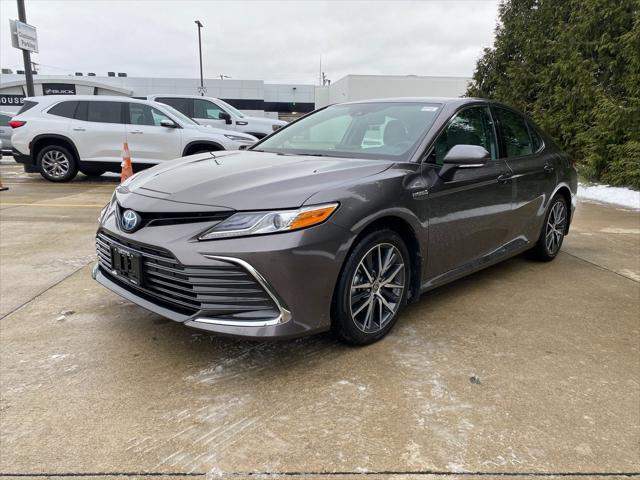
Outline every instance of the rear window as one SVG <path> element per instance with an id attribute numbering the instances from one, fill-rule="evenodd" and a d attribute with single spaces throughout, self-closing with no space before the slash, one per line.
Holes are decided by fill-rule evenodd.
<path id="1" fill-rule="evenodd" d="M 7 115 L 1 114 L 0 115 L 0 125 L 5 126 L 9 125 L 8 124 L 8 123 L 12 117 Z"/>
<path id="2" fill-rule="evenodd" d="M 20 109 L 17 114 L 18 115 L 25 112 L 30 109 L 34 107 L 38 102 L 29 101 L 25 101 Z"/>
<path id="3" fill-rule="evenodd" d="M 190 110 L 189 106 L 192 99 L 188 98 L 166 97 L 160 97 L 155 99 L 155 101 L 166 104 L 172 107 L 187 116 L 192 116 Z"/>
<path id="4" fill-rule="evenodd" d="M 57 104 L 50 108 L 47 113 L 58 116 L 68 118 L 73 118 L 75 114 L 76 108 L 78 104 L 78 101 L 64 101 Z"/>
<path id="5" fill-rule="evenodd" d="M 103 123 L 123 123 L 122 118 L 122 102 L 94 101 L 89 101 L 87 111 L 87 121 Z"/>

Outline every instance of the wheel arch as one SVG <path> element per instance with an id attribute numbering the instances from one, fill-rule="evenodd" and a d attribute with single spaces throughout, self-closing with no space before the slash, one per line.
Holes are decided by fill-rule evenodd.
<path id="1" fill-rule="evenodd" d="M 361 229 L 353 240 L 345 257 L 338 276 L 339 279 L 345 267 L 347 260 L 360 240 L 370 233 L 386 228 L 391 230 L 398 234 L 405 243 L 410 256 L 410 287 L 408 301 L 409 303 L 418 300 L 420 293 L 423 259 L 419 241 L 414 227 L 405 219 L 397 215 L 388 214 L 370 221 Z M 337 284 L 336 282 L 333 296 L 335 299 Z"/>
<path id="2" fill-rule="evenodd" d="M 30 144 L 30 151 L 34 162 L 35 162 L 40 151 L 47 146 L 54 145 L 65 147 L 74 155 L 76 162 L 80 163 L 81 160 L 77 148 L 71 139 L 63 135 L 57 134 L 42 134 L 35 137 Z"/>
<path id="3" fill-rule="evenodd" d="M 567 206 L 567 223 L 565 231 L 565 235 L 568 235 L 572 219 L 572 196 L 569 187 L 565 185 L 560 185 L 554 193 L 554 194 L 551 198 L 556 197 L 554 196 L 561 195 L 565 199 Z"/>
<path id="4" fill-rule="evenodd" d="M 213 149 L 210 151 L 221 151 L 226 149 L 222 145 L 218 143 L 213 141 L 201 140 L 196 140 L 188 143 L 183 149 L 182 156 L 187 156 L 192 154 L 196 149 L 204 147 L 211 148 Z"/>

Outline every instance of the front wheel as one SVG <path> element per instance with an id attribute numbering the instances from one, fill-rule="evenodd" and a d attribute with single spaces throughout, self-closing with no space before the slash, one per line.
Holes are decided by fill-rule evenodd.
<path id="1" fill-rule="evenodd" d="M 556 195 L 552 200 L 548 208 L 541 233 L 537 243 L 533 250 L 535 257 L 542 261 L 550 261 L 554 259 L 560 251 L 566 231 L 568 222 L 568 208 L 566 200 L 560 195 Z"/>
<path id="2" fill-rule="evenodd" d="M 66 182 L 72 180 L 76 175 L 78 171 L 77 163 L 74 157 L 67 148 L 57 145 L 51 145 L 42 149 L 37 156 L 37 163 L 40 169 L 41 176 L 48 180 L 54 182 Z"/>
<path id="3" fill-rule="evenodd" d="M 378 341 L 390 331 L 397 320 L 406 302 L 410 276 L 409 254 L 405 244 L 400 236 L 392 230 L 385 229 L 367 235 L 360 241 L 349 255 L 335 291 L 332 312 L 333 330 L 342 340 L 350 344 L 365 345 Z"/>

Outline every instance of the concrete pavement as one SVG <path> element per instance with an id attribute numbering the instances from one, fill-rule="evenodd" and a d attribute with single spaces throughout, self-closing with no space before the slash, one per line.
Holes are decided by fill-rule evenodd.
<path id="1" fill-rule="evenodd" d="M 367 348 L 344 347 L 329 335 L 277 343 L 251 342 L 204 335 L 165 320 L 115 296 L 89 279 L 96 217 L 115 185 L 114 180 L 81 178 L 67 185 L 54 185 L 4 164 L 0 171 L 11 190 L 0 193 L 0 400 L 0 474 L 65 475 L 184 478 L 189 475 L 206 477 L 405 478 L 598 478 L 598 473 L 626 478 L 640 471 L 640 213 L 601 205 L 581 203 L 570 235 L 556 261 L 542 265 L 521 256 L 427 294 L 408 309 L 393 332 L 383 341 Z"/>

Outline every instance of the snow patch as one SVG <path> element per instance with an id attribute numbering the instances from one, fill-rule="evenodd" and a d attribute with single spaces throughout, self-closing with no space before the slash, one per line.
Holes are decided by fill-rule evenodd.
<path id="1" fill-rule="evenodd" d="M 640 210 L 640 191 L 636 191 L 628 188 L 618 187 L 612 187 L 608 185 L 602 185 L 598 184 L 594 185 L 578 184 L 578 189 L 577 194 L 578 198 L 583 200 L 600 202 L 617 205 L 631 209 Z"/>

